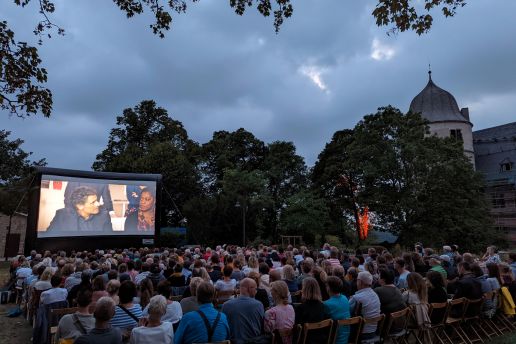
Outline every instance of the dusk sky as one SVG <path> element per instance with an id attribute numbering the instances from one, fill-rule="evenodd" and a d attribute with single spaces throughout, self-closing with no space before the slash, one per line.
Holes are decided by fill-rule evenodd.
<path id="1" fill-rule="evenodd" d="M 353 127 L 363 116 L 389 104 L 407 112 L 411 100 L 426 86 L 430 62 L 434 83 L 454 95 L 460 107 L 469 107 L 471 120 L 476 130 L 516 121 L 516 26 L 514 20 L 516 0 L 472 0 L 452 18 L 444 18 L 436 10 L 431 32 L 422 36 L 409 32 L 388 36 L 386 27 L 378 28 L 371 14 L 377 0 L 293 0 L 294 15 L 285 21 L 278 35 L 274 31 L 272 18 L 264 18 L 251 8 L 242 18 L 234 13 L 227 0 L 202 0 L 189 6 L 186 14 L 174 15 L 171 29 L 162 40 L 149 30 L 152 19 L 149 13 L 128 20 L 112 1 L 90 0 L 55 0 L 56 12 L 50 18 L 66 30 L 66 35 L 44 40 L 39 52 L 49 76 L 47 87 L 52 90 L 54 103 L 51 118 L 45 118 L 40 114 L 23 119 L 10 116 L 5 110 L 0 119 L 0 128 L 11 131 L 11 139 L 20 138 L 25 141 L 22 149 L 33 152 L 33 159 L 46 158 L 49 167 L 89 170 L 97 155 L 106 147 L 109 131 L 123 110 L 150 99 L 167 110 L 171 117 L 182 122 L 192 139 L 202 144 L 210 140 L 214 131 L 244 128 L 266 143 L 278 140 L 292 141 L 309 166 L 313 165 L 318 155 L 337 130 Z M 35 0 L 24 8 L 15 5 L 12 0 L 2 0 L 2 17 L 15 31 L 15 38 L 36 45 L 37 39 L 31 32 L 40 19 Z"/>

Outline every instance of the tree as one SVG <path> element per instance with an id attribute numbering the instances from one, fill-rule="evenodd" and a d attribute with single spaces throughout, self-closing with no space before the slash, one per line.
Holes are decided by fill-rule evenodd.
<path id="1" fill-rule="evenodd" d="M 0 165 L 0 213 L 11 214 L 15 211 L 17 206 L 26 192 L 32 179 L 32 167 L 39 166 L 43 166 L 46 164 L 44 159 L 37 161 L 31 161 L 29 158 L 32 153 L 24 151 L 21 147 L 24 141 L 20 139 L 10 140 L 10 131 L 0 130 L 0 161 L 2 162 Z M 25 202 L 23 204 L 25 209 Z"/>
<path id="2" fill-rule="evenodd" d="M 36 47 L 31 46 L 24 42 L 15 42 L 13 30 L 9 29 L 7 21 L 1 21 L 0 26 L 0 41 L 2 45 L 2 50 L 0 54 L 0 108 L 20 117 L 30 116 L 40 111 L 47 117 L 51 115 L 53 101 L 51 91 L 41 85 L 47 81 L 47 71 L 39 65 L 43 62 L 39 58 Z M 378 26 L 392 26 L 390 32 L 413 30 L 419 34 L 429 31 L 434 20 L 430 12 L 439 7 L 445 17 L 454 16 L 458 8 L 466 5 L 465 0 L 424 0 L 422 9 L 417 9 L 420 4 L 414 0 L 379 0 L 372 14 Z M 155 22 L 149 25 L 154 34 L 163 38 L 172 24 L 174 12 L 178 14 L 186 12 L 188 3 L 194 3 L 199 0 L 113 0 L 116 6 L 130 18 L 143 13 L 147 10 L 151 12 Z M 265 17 L 273 15 L 275 32 L 278 32 L 285 19 L 291 17 L 294 10 L 291 0 L 230 0 L 229 5 L 238 15 L 242 15 L 250 8 L 254 8 Z M 42 19 L 35 27 L 34 34 L 39 37 L 38 42 L 41 46 L 44 37 L 51 38 L 51 30 L 56 30 L 58 35 L 64 35 L 64 29 L 53 23 L 48 16 L 55 11 L 55 4 L 50 0 L 33 0 L 38 2 L 38 6 Z M 27 6 L 32 0 L 14 0 L 14 3 L 22 7 Z"/>
<path id="3" fill-rule="evenodd" d="M 329 210 L 325 202 L 313 192 L 309 190 L 303 190 L 288 198 L 285 204 L 285 208 L 281 214 L 280 223 L 282 233 L 293 235 L 302 235 L 305 242 L 313 244 L 315 239 L 315 235 L 319 233 L 327 233 L 327 229 L 332 225 L 329 216 Z"/>
<path id="4" fill-rule="evenodd" d="M 493 242 L 497 236 L 493 228 L 484 194 L 482 192 L 483 185 L 481 176 L 473 170 L 473 166 L 464 154 L 462 142 L 449 138 L 444 139 L 428 134 L 427 122 L 418 114 L 409 113 L 405 115 L 393 107 L 380 108 L 376 114 L 366 116 L 354 128 L 354 140 L 349 147 L 349 156 L 350 164 L 358 167 L 360 178 L 359 196 L 376 216 L 378 227 L 398 235 L 400 244 L 411 245 L 416 240 L 432 246 L 455 242 L 466 249 L 475 250 L 481 249 L 485 242 Z"/>
<path id="5" fill-rule="evenodd" d="M 271 200 L 270 205 L 266 210 L 264 221 L 265 237 L 270 237 L 275 240 L 278 239 L 279 223 L 280 216 L 288 198 L 302 190 L 306 190 L 308 186 L 307 169 L 303 158 L 296 154 L 296 148 L 292 142 L 277 141 L 267 145 L 267 151 L 261 169 L 267 181 L 267 188 L 269 196 Z"/>
<path id="6" fill-rule="evenodd" d="M 357 191 L 361 183 L 361 175 L 358 166 L 354 164 L 350 157 L 349 149 L 355 139 L 353 130 L 345 129 L 335 133 L 330 141 L 319 155 L 312 171 L 311 176 L 314 191 L 318 193 L 321 198 L 325 200 L 330 212 L 330 218 L 332 222 L 332 227 L 338 231 L 335 234 L 339 235 L 342 239 L 348 239 L 345 232 L 351 229 L 357 231 L 360 197 Z M 354 236 L 358 238 L 357 232 Z"/>
<path id="7" fill-rule="evenodd" d="M 215 193 L 219 193 L 223 187 L 221 183 L 224 179 L 224 174 L 226 170 L 232 170 L 251 171 L 259 169 L 265 157 L 266 151 L 264 142 L 258 139 L 251 133 L 242 128 L 233 132 L 221 131 L 214 132 L 212 139 L 202 146 L 202 158 L 203 162 L 202 166 L 203 178 L 203 182 L 207 187 L 208 192 Z"/>
<path id="8" fill-rule="evenodd" d="M 181 122 L 171 119 L 165 109 L 156 106 L 154 101 L 148 100 L 142 102 L 133 109 L 129 108 L 124 110 L 122 115 L 117 117 L 116 127 L 111 130 L 107 146 L 97 157 L 92 167 L 97 171 L 145 173 L 158 173 L 163 175 L 163 183 L 166 193 L 162 199 L 163 208 L 162 215 L 165 222 L 165 215 L 171 213 L 175 215 L 167 221 L 178 222 L 183 218 L 176 206 L 180 207 L 190 198 L 200 192 L 199 175 L 197 168 L 197 155 L 200 147 L 194 141 L 190 140 Z"/>

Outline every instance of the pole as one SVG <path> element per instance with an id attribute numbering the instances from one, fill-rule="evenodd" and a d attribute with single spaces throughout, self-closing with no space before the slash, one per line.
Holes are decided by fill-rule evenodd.
<path id="1" fill-rule="evenodd" d="M 8 259 L 7 253 L 8 247 L 8 243 L 11 232 L 12 220 L 12 216 L 15 214 L 11 214 L 9 217 L 9 224 L 7 230 L 7 232 L 5 240 L 4 255 L 5 261 L 9 260 Z"/>

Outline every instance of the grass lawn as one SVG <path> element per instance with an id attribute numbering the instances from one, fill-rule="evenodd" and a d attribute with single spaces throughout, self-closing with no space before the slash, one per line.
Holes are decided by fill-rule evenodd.
<path id="1" fill-rule="evenodd" d="M 493 340 L 488 342 L 488 343 L 493 344 L 515 344 L 516 342 L 516 333 L 508 333 L 503 336 L 493 339 Z"/>

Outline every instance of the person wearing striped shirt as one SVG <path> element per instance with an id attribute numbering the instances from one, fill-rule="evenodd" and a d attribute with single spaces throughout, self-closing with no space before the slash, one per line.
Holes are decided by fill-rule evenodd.
<path id="1" fill-rule="evenodd" d="M 120 285 L 119 294 L 120 304 L 116 307 L 114 315 L 110 322 L 112 326 L 128 331 L 137 326 L 139 321 L 142 317 L 142 309 L 139 304 L 133 303 L 133 299 L 137 294 L 137 288 L 133 281 L 125 281 Z"/>

